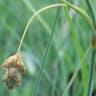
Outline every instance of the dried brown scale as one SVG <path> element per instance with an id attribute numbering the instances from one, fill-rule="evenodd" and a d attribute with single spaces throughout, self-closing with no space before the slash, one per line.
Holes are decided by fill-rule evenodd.
<path id="1" fill-rule="evenodd" d="M 21 55 L 19 54 L 15 54 L 17 55 L 14 55 L 10 57 L 6 60 L 4 62 L 2 65 L 2 70 L 5 70 L 6 68 L 10 69 L 8 68 L 12 67 L 16 68 L 23 73 L 25 73 L 25 67 L 21 59 Z"/>
<path id="2" fill-rule="evenodd" d="M 17 74 L 18 76 L 17 77 L 19 78 L 15 78 L 15 82 L 18 84 L 22 83 L 21 82 L 21 77 L 22 79 L 21 74 Z"/>
<path id="3" fill-rule="evenodd" d="M 8 89 L 13 89 L 15 84 L 20 84 L 22 80 L 22 74 L 24 74 L 26 72 L 25 67 L 22 61 L 20 53 L 18 54 L 16 54 L 12 56 L 5 60 L 1 67 L 3 72 L 2 81 L 3 82 L 5 83 Z"/>
<path id="4" fill-rule="evenodd" d="M 96 47 L 96 35 L 94 35 L 92 39 L 92 45 L 95 49 Z"/>

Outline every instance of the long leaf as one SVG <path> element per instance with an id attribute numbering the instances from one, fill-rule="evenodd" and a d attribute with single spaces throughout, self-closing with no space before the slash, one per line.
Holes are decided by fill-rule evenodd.
<path id="1" fill-rule="evenodd" d="M 80 14 L 87 22 L 91 28 L 93 33 L 94 31 L 94 26 L 92 21 L 88 14 L 83 10 L 80 8 L 74 5 L 73 5 L 70 3 L 64 0 L 62 0 L 65 4 L 69 6 Z"/>

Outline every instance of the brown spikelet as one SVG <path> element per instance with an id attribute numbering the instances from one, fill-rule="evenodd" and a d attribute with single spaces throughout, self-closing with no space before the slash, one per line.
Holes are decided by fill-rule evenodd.
<path id="1" fill-rule="evenodd" d="M 96 47 L 96 35 L 94 35 L 92 39 L 92 45 L 95 49 Z"/>
<path id="2" fill-rule="evenodd" d="M 16 54 L 12 56 L 11 56 L 7 59 L 5 60 L 1 67 L 3 72 L 2 81 L 3 82 L 5 83 L 8 89 L 13 89 L 15 84 L 20 84 L 22 80 L 22 74 L 24 74 L 26 72 L 25 67 L 22 61 L 22 59 L 20 53 L 19 53 L 17 54 Z"/>

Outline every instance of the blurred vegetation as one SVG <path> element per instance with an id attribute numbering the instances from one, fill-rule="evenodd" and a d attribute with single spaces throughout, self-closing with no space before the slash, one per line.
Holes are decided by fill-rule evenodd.
<path id="1" fill-rule="evenodd" d="M 75 43 L 65 14 L 63 8 L 61 8 L 60 17 L 56 26 L 56 32 L 53 39 L 50 50 L 47 60 L 46 65 L 44 69 L 42 79 L 41 79 L 39 88 L 37 96 L 59 96 L 60 93 L 62 93 L 70 80 L 72 76 L 77 68 L 78 65 L 81 61 L 79 57 Z M 21 86 L 16 86 L 14 90 L 10 91 L 8 90 L 4 84 L 0 83 L 0 96 L 31 96 L 32 92 L 40 66 L 42 59 L 49 35 L 52 29 L 52 26 L 54 22 L 56 16 L 57 8 L 53 8 L 46 11 L 45 11 L 36 18 L 29 28 L 25 38 L 23 44 L 21 51 L 23 58 L 27 71 L 26 75 L 23 78 Z M 45 6 L 56 3 L 60 3 L 60 0 L 0 0 L 0 52 L 0 64 L 2 64 L 4 60 L 5 59 L 9 57 L 11 55 L 15 54 L 19 45 L 20 39 L 23 33 L 25 27 L 29 19 L 34 13 L 36 11 Z M 85 53 L 89 46 L 91 42 L 92 37 L 92 33 L 88 25 L 83 18 L 74 11 L 73 10 L 69 8 L 69 12 L 72 19 L 75 30 L 82 49 L 84 54 Z M 69 96 L 83 96 L 83 88 L 81 72 L 80 70 L 79 73 L 71 87 L 69 91 Z M 80 7 L 84 10 L 89 14 L 89 13 L 85 0 L 68 0 L 72 3 Z M 85 59 L 87 69 L 87 73 L 89 73 L 90 57 L 91 50 L 90 50 L 87 55 Z M 96 78 L 94 75 L 93 82 L 94 87 L 93 90 L 94 94 L 96 94 Z M 96 8 L 96 0 L 91 0 L 94 8 L 95 10 Z M 0 70 L 0 78 L 2 74 Z M 95 11 L 95 16 L 96 14 L 96 10 Z M 88 81 L 86 81 L 87 83 L 88 85 Z M 96 73 L 95 71 L 94 74 Z"/>

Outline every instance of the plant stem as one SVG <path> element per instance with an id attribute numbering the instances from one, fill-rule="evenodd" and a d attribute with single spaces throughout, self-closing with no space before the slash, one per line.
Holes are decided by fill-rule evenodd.
<path id="1" fill-rule="evenodd" d="M 41 24 L 46 30 L 50 35 L 51 30 L 46 21 L 39 15 L 37 17 L 38 20 Z M 20 0 L 26 5 L 28 6 L 26 7 L 30 8 L 28 9 L 32 11 L 32 13 L 36 12 L 36 11 L 33 5 L 27 0 Z"/>
<path id="2" fill-rule="evenodd" d="M 92 32 L 94 32 L 94 26 L 92 21 L 88 14 L 82 9 L 72 4 L 65 0 L 62 0 L 64 3 L 79 13 L 87 22 L 89 24 L 91 29 L 92 29 Z"/>
<path id="3" fill-rule="evenodd" d="M 30 25 L 36 16 L 39 16 L 37 15 L 44 11 L 48 9 L 61 6 L 62 7 L 63 5 L 63 7 L 67 5 L 65 4 L 60 4 L 62 3 L 58 4 L 53 4 L 40 9 L 41 10 L 39 10 L 33 15 L 32 16 L 29 20 L 26 26 L 22 36 L 20 42 L 17 52 L 18 53 L 19 53 L 23 42 L 25 36 L 28 31 L 27 31 Z"/>
<path id="4" fill-rule="evenodd" d="M 91 45 L 90 45 L 82 58 L 80 63 L 78 65 L 71 79 L 64 90 L 63 94 L 59 96 L 67 96 L 67 94 L 69 90 L 75 79 L 78 74 L 79 71 L 87 55 L 91 48 Z"/>
<path id="5" fill-rule="evenodd" d="M 95 16 L 93 8 L 91 2 L 88 0 L 86 0 L 86 2 L 91 14 L 90 14 L 93 21 L 94 26 L 95 30 L 96 28 Z"/>
<path id="6" fill-rule="evenodd" d="M 87 96 L 91 96 L 92 90 L 92 79 L 94 70 L 95 60 L 95 54 L 96 50 L 94 49 L 92 50 L 91 61 L 90 69 L 89 80 L 88 89 Z"/>
<path id="7" fill-rule="evenodd" d="M 96 50 L 93 44 L 92 55 L 91 56 L 90 74 L 89 75 L 88 91 L 87 91 L 87 96 L 91 96 L 92 93 L 92 79 L 93 79 L 94 65 L 95 65 L 95 52 L 96 52 Z M 94 24 L 94 29 L 95 29 L 94 32 L 95 32 L 96 29 L 95 14 L 94 14 L 94 11 L 91 2 L 89 0 L 86 0 L 87 6 L 88 6 L 90 13 L 90 14 L 93 21 L 93 24 Z M 93 35 L 95 35 L 93 34 Z M 96 43 L 96 42 L 95 42 Z M 95 45 L 96 45 L 96 44 Z"/>
<path id="8" fill-rule="evenodd" d="M 56 18 L 54 23 L 53 26 L 52 31 L 49 37 L 47 45 L 45 51 L 42 62 L 40 70 L 37 77 L 35 85 L 33 91 L 32 96 L 36 96 L 37 92 L 40 82 L 43 70 L 46 63 L 46 61 L 50 47 L 53 36 L 54 36 L 56 24 L 59 16 L 60 8 L 59 8 L 57 12 Z"/>
<path id="9" fill-rule="evenodd" d="M 64 7 L 67 19 L 68 19 L 68 22 L 70 26 L 71 32 L 72 30 L 72 35 L 77 49 L 77 51 L 79 55 L 80 61 L 84 55 L 84 54 L 80 45 L 76 32 L 73 24 L 69 14 L 68 12 L 68 8 L 66 7 Z M 81 71 L 83 83 L 83 96 L 85 96 L 85 95 L 87 92 L 87 80 L 89 80 L 85 77 L 88 77 L 87 67 L 85 66 L 87 66 L 85 62 L 83 60 L 83 63 L 81 67 Z M 65 96 L 64 94 L 63 96 Z M 68 88 L 68 90 L 69 90 L 69 89 Z"/>

